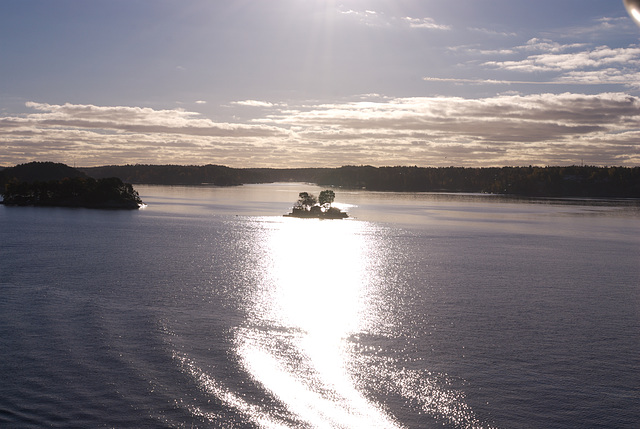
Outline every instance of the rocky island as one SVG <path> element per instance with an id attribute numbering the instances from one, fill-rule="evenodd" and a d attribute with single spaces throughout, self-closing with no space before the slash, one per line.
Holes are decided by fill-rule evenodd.
<path id="1" fill-rule="evenodd" d="M 109 209 L 139 209 L 143 204 L 137 192 L 133 188 L 131 184 L 125 183 L 118 178 L 93 179 L 80 171 L 62 164 L 47 162 L 36 162 L 5 169 L 1 172 L 0 183 L 0 193 L 3 197 L 1 204 L 19 206 L 41 206 L 74 207 Z"/>
<path id="2" fill-rule="evenodd" d="M 348 213 L 342 211 L 331 205 L 335 198 L 335 193 L 331 190 L 323 190 L 317 199 L 314 195 L 302 191 L 299 195 L 299 198 L 293 207 L 292 212 L 284 215 L 286 217 L 310 218 L 327 219 L 343 219 L 348 217 Z"/>

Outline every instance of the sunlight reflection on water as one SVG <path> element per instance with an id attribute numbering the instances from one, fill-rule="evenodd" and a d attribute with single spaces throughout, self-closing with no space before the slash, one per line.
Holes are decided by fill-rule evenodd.
<path id="1" fill-rule="evenodd" d="M 249 328 L 238 330 L 237 337 L 238 352 L 247 371 L 286 406 L 297 418 L 314 427 L 400 427 L 378 405 L 373 403 L 357 390 L 348 370 L 350 360 L 348 342 L 349 335 L 366 330 L 376 315 L 368 299 L 372 282 L 366 280 L 371 275 L 367 237 L 362 231 L 366 224 L 358 222 L 283 219 L 272 224 L 264 243 L 255 244 L 265 248 L 260 283 L 250 298 L 250 313 Z"/>
<path id="2" fill-rule="evenodd" d="M 459 391 L 445 387 L 446 377 L 421 370 L 409 370 L 391 356 L 397 356 L 387 340 L 401 329 L 389 316 L 389 306 L 398 306 L 392 301 L 394 285 L 388 281 L 395 276 L 383 273 L 381 261 L 385 259 L 382 240 L 375 224 L 351 220 L 343 221 L 327 221 L 308 219 L 272 219 L 262 221 L 263 231 L 253 250 L 259 254 L 253 285 L 246 302 L 248 317 L 247 323 L 235 332 L 236 352 L 245 370 L 267 391 L 282 403 L 290 415 L 287 419 L 300 422 L 295 427 L 397 428 L 405 427 L 388 413 L 381 399 L 391 396 L 400 397 L 416 414 L 425 413 L 460 427 L 481 427 Z M 256 423 L 265 421 L 261 413 L 249 417 Z"/>
<path id="3" fill-rule="evenodd" d="M 431 368 L 438 363 L 425 360 L 418 340 L 425 327 L 420 315 L 429 310 L 430 300 L 423 302 L 416 314 L 414 301 L 422 292 L 429 293 L 429 285 L 425 283 L 421 292 L 412 289 L 407 279 L 412 278 L 411 258 L 403 244 L 403 238 L 411 239 L 411 232 L 357 220 L 327 220 L 248 216 L 237 218 L 227 224 L 235 238 L 227 252 L 233 252 L 235 264 L 223 266 L 232 282 L 227 288 L 214 289 L 226 304 L 237 308 L 240 317 L 232 321 L 224 335 L 229 335 L 229 361 L 236 374 L 230 379 L 221 378 L 218 370 L 199 356 L 183 351 L 175 336 L 167 336 L 177 368 L 196 382 L 199 390 L 212 398 L 205 406 L 185 396 L 177 405 L 196 418 L 215 424 L 224 421 L 227 427 L 247 427 L 247 421 L 259 428 L 414 428 L 437 423 L 448 427 L 471 428 L 490 427 L 477 419 L 460 388 L 460 380 Z M 218 402 L 222 408 L 208 406 Z"/>

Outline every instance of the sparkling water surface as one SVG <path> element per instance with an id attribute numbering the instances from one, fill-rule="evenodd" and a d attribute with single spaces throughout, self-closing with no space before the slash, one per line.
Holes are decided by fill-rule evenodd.
<path id="1" fill-rule="evenodd" d="M 637 201 L 531 200 L 484 195 L 407 194 L 336 190 L 337 203 L 355 218 L 344 220 L 282 218 L 302 190 L 317 193 L 322 189 L 307 184 L 269 184 L 229 188 L 136 186 L 148 206 L 135 212 L 54 208 L 0 207 L 0 426 L 11 428 L 61 427 L 174 428 L 636 428 L 640 419 L 640 205 Z"/>

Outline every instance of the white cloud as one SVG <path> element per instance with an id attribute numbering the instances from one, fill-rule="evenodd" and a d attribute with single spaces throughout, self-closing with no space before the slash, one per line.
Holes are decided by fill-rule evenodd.
<path id="1" fill-rule="evenodd" d="M 548 39 L 532 38 L 523 45 L 508 47 L 504 47 L 493 49 L 479 48 L 478 45 L 456 46 L 447 49 L 452 52 L 471 54 L 479 54 L 485 56 L 499 55 L 502 56 L 510 55 L 514 56 L 520 54 L 534 51 L 543 52 L 547 54 L 555 54 L 567 51 L 573 49 L 584 48 L 588 44 L 581 43 L 561 44 Z"/>
<path id="2" fill-rule="evenodd" d="M 413 29 L 444 30 L 452 30 L 451 26 L 435 22 L 434 18 L 428 17 L 418 18 L 406 16 L 402 17 L 398 16 L 390 16 L 382 12 L 370 10 L 339 9 L 339 13 L 357 20 L 359 23 L 373 27 L 388 27 L 403 25 Z"/>
<path id="3" fill-rule="evenodd" d="M 582 85 L 621 85 L 640 90 L 640 46 L 635 44 L 624 47 L 615 48 L 604 46 L 586 49 L 587 45 L 583 43 L 561 44 L 548 39 L 533 38 L 523 45 L 492 50 L 481 50 L 474 46 L 459 46 L 449 50 L 459 55 L 466 54 L 470 55 L 477 54 L 485 56 L 516 57 L 524 54 L 524 58 L 512 59 L 496 59 L 479 63 L 482 68 L 502 72 L 514 72 L 522 74 L 535 74 L 535 79 L 520 79 L 511 77 L 510 79 L 478 79 L 428 76 L 425 81 L 449 82 L 459 84 L 496 84 L 559 85 L 563 84 Z M 474 68 L 478 63 L 470 60 L 465 64 Z M 532 51 L 541 52 L 531 55 Z"/>
<path id="4" fill-rule="evenodd" d="M 470 31 L 481 33 L 492 36 L 509 37 L 516 37 L 518 33 L 511 32 L 497 31 L 493 29 L 484 28 L 478 27 L 473 27 L 469 28 L 469 30 Z"/>
<path id="5" fill-rule="evenodd" d="M 558 86 L 577 85 L 622 85 L 634 87 L 640 87 L 640 73 L 635 73 L 632 75 L 624 73 L 616 69 L 587 72 L 569 72 L 554 80 L 529 81 L 521 80 L 475 79 L 459 78 L 448 78 L 424 77 L 423 80 L 429 82 L 441 82 L 459 84 L 484 85 L 554 85 Z"/>
<path id="6" fill-rule="evenodd" d="M 45 127 L 74 127 L 101 130 L 105 132 L 150 132 L 176 134 L 211 136 L 231 136 L 270 135 L 279 131 L 263 127 L 225 123 L 217 123 L 203 117 L 199 113 L 186 111 L 182 109 L 164 110 L 157 110 L 149 108 L 120 106 L 104 106 L 65 104 L 61 105 L 53 105 L 44 103 L 26 102 L 27 107 L 43 112 L 31 114 L 17 121 Z"/>
<path id="7" fill-rule="evenodd" d="M 343 15 L 351 18 L 356 20 L 361 24 L 368 26 L 375 27 L 387 27 L 391 24 L 389 20 L 384 13 L 372 10 L 363 10 L 345 9 L 339 8 L 338 12 Z"/>
<path id="8" fill-rule="evenodd" d="M 514 50 L 519 51 L 542 51 L 553 54 L 563 52 L 570 49 L 587 47 L 587 44 L 581 43 L 561 44 L 552 40 L 548 39 L 533 38 L 528 40 L 526 44 L 521 46 L 515 47 Z"/>
<path id="9" fill-rule="evenodd" d="M 424 29 L 441 30 L 451 30 L 451 26 L 442 24 L 438 24 L 434 19 L 428 17 L 420 18 L 404 17 L 403 20 L 408 23 L 409 27 L 414 28 Z"/>
<path id="10" fill-rule="evenodd" d="M 255 107 L 272 107 L 273 105 L 272 103 L 263 101 L 253 100 L 246 100 L 242 101 L 237 101 L 232 103 L 235 104 L 240 105 L 242 106 Z"/>
<path id="11" fill-rule="evenodd" d="M 549 53 L 530 56 L 522 60 L 506 61 L 489 61 L 484 63 L 485 66 L 511 71 L 534 72 L 561 71 L 574 70 L 584 68 L 588 68 L 607 67 L 612 65 L 625 66 L 634 66 L 636 67 L 640 65 L 640 47 L 634 45 L 626 48 L 612 48 L 605 46 L 601 46 L 591 50 L 569 53 L 553 53 L 558 51 L 554 49 Z"/>

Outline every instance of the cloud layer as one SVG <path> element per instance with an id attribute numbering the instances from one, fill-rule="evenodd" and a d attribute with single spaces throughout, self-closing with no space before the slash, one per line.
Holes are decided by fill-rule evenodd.
<path id="1" fill-rule="evenodd" d="M 562 44 L 549 39 L 532 38 L 524 45 L 493 50 L 489 49 L 480 50 L 474 47 L 454 47 L 449 50 L 460 55 L 471 55 L 475 60 L 467 62 L 468 66 L 484 73 L 510 73 L 511 79 L 437 77 L 433 76 L 424 77 L 425 81 L 483 84 L 516 84 L 593 85 L 622 85 L 636 90 L 640 88 L 640 46 L 636 45 L 614 48 L 605 45 L 593 47 L 583 43 Z M 495 58 L 490 60 L 477 60 L 488 55 Z M 479 68 L 474 67 L 479 62 Z"/>
<path id="2" fill-rule="evenodd" d="M 236 104 L 248 108 L 260 107 L 266 112 L 263 116 L 244 123 L 217 123 L 197 113 L 183 110 L 158 110 L 138 107 L 27 103 L 35 112 L 26 115 L 0 118 L 0 165 L 7 165 L 34 160 L 52 160 L 85 166 L 134 163 L 223 164 L 235 167 L 339 166 L 348 164 L 441 166 L 560 165 L 584 163 L 599 165 L 640 165 L 640 99 L 620 92 L 591 95 L 567 93 L 560 94 L 504 95 L 474 99 L 455 97 L 421 97 L 363 100 L 342 103 L 289 106 L 253 100 Z"/>

